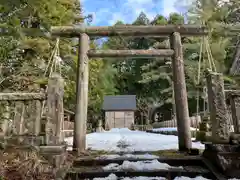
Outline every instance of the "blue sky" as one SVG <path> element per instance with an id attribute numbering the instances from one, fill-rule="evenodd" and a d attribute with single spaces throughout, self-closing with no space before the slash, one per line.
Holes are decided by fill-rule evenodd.
<path id="1" fill-rule="evenodd" d="M 153 19 L 153 17 L 157 14 L 162 14 L 166 16 L 167 16 L 172 12 L 179 12 L 181 8 L 176 8 L 176 6 L 180 7 L 177 3 L 181 1 L 190 1 L 192 0 L 80 0 L 83 6 L 84 14 L 84 15 L 91 14 L 93 15 L 93 20 L 92 25 L 98 25 L 102 26 L 107 25 L 113 25 L 117 20 L 121 20 L 125 22 L 126 23 L 130 23 L 134 21 L 141 11 L 145 12 L 147 14 L 148 18 Z"/>

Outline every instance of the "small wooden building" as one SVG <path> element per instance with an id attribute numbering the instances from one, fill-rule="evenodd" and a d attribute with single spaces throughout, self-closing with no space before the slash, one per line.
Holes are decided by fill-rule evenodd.
<path id="1" fill-rule="evenodd" d="M 104 110 L 105 114 L 105 129 L 108 130 L 114 128 L 129 128 L 129 130 L 134 123 L 134 113 L 136 109 L 136 96 L 134 95 L 118 95 L 116 96 L 106 96 L 105 95 L 102 109 Z"/>

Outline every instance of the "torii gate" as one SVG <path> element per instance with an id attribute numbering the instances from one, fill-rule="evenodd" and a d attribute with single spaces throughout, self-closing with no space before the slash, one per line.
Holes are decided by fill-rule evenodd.
<path id="1" fill-rule="evenodd" d="M 86 150 L 86 126 L 87 118 L 88 96 L 88 73 L 89 69 L 88 64 L 89 58 L 106 57 L 110 58 L 119 57 L 149 58 L 164 57 L 172 57 L 172 66 L 174 90 L 174 94 L 176 105 L 176 113 L 178 134 L 179 150 L 182 151 L 189 150 L 192 144 L 191 139 L 189 115 L 187 93 L 185 80 L 184 67 L 183 52 L 181 39 L 181 35 L 186 36 L 202 36 L 208 34 L 206 27 L 195 25 L 166 25 L 162 26 L 158 25 L 154 26 L 134 26 L 119 25 L 115 26 L 102 26 L 104 27 L 92 26 L 78 27 L 70 26 L 52 27 L 51 31 L 53 36 L 70 37 L 68 38 L 79 37 L 79 48 L 77 80 L 77 92 L 74 130 L 74 147 L 79 153 Z M 92 37 L 120 36 L 147 37 L 170 37 L 171 49 L 147 50 L 89 50 L 89 36 Z"/>

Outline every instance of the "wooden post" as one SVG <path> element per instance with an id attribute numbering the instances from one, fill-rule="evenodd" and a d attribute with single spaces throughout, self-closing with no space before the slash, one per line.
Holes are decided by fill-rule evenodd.
<path id="1" fill-rule="evenodd" d="M 179 104 L 176 107 L 176 117 L 177 121 L 178 137 L 179 149 L 180 151 L 184 151 L 190 149 L 192 146 L 190 127 L 188 104 L 186 85 L 184 70 L 183 52 L 183 48 L 182 46 L 180 33 L 176 32 L 170 36 L 171 47 L 174 51 L 175 52 L 172 58 L 173 84 L 174 82 L 174 92 L 175 102 Z"/>
<path id="2" fill-rule="evenodd" d="M 194 119 L 193 118 L 195 117 L 191 116 L 193 117 L 189 117 L 190 123 L 190 127 L 193 127 L 193 123 Z"/>
<path id="3" fill-rule="evenodd" d="M 173 122 L 173 127 L 177 127 L 176 116 L 174 116 L 173 118 L 174 124 Z"/>
<path id="4" fill-rule="evenodd" d="M 175 82 L 171 81 L 172 95 L 172 119 L 175 119 L 176 121 L 176 105 L 175 101 L 174 88 L 174 83 Z M 171 63 L 171 67 L 172 69 L 172 65 Z M 176 123 L 175 126 L 173 127 L 176 127 Z"/>
<path id="5" fill-rule="evenodd" d="M 74 138 L 73 149 L 77 150 L 79 154 L 80 153 L 86 149 L 86 127 L 87 115 L 88 101 L 87 103 L 88 95 L 88 76 L 89 71 L 88 64 L 88 58 L 87 53 L 89 49 L 89 38 L 87 34 L 81 34 L 79 38 L 79 49 L 78 62 L 77 69 L 78 67 L 77 74 L 77 79 L 76 100 L 76 109 L 75 113 L 74 134 Z"/>
<path id="6" fill-rule="evenodd" d="M 196 117 L 196 125 L 195 125 L 197 129 L 199 125 L 200 122 L 201 124 L 202 119 L 201 121 L 201 117 L 202 116 L 198 115 Z"/>
<path id="7" fill-rule="evenodd" d="M 63 138 L 61 130 L 62 128 L 62 121 L 64 121 L 63 99 L 64 91 L 64 81 L 62 77 L 58 74 L 57 73 L 53 73 L 51 77 L 49 78 L 47 96 L 47 120 L 45 128 L 46 128 L 45 133 L 46 131 L 46 144 L 49 145 L 58 145 L 62 143 L 64 141 Z"/>
<path id="8" fill-rule="evenodd" d="M 232 118 L 234 130 L 235 133 L 238 134 L 240 133 L 240 107 L 239 103 L 240 101 L 240 97 L 238 96 L 231 96 L 230 94 L 230 101 L 232 116 Z"/>
<path id="9" fill-rule="evenodd" d="M 40 100 L 36 100 L 32 103 L 34 103 L 36 108 L 35 110 L 35 114 L 34 119 L 35 117 L 34 122 L 35 120 L 34 127 L 34 135 L 37 136 L 40 134 L 41 128 L 41 116 L 42 104 Z"/>
<path id="10" fill-rule="evenodd" d="M 228 117 L 229 117 L 225 100 L 224 84 L 223 75 L 219 73 L 215 73 L 210 71 L 211 70 L 207 70 L 206 73 L 207 86 L 208 94 L 208 101 L 210 113 L 210 118 L 212 126 L 212 141 L 215 143 L 222 143 L 229 142 L 230 133 L 229 130 L 230 129 L 229 125 L 229 121 Z"/>

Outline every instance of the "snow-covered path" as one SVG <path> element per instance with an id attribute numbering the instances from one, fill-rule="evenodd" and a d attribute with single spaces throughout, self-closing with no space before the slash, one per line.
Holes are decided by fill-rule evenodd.
<path id="1" fill-rule="evenodd" d="M 155 151 L 162 150 L 177 149 L 178 147 L 178 136 L 168 135 L 156 134 L 148 133 L 140 131 L 132 131 L 126 128 L 120 129 L 115 128 L 109 131 L 107 131 L 99 133 L 92 133 L 87 135 L 87 148 L 91 149 L 92 150 L 99 150 L 119 152 L 123 152 L 146 151 Z M 204 145 L 199 142 L 193 142 L 193 148 L 204 149 Z M 72 145 L 73 141 L 73 137 L 69 137 L 64 140 L 69 144 L 67 145 Z"/>

